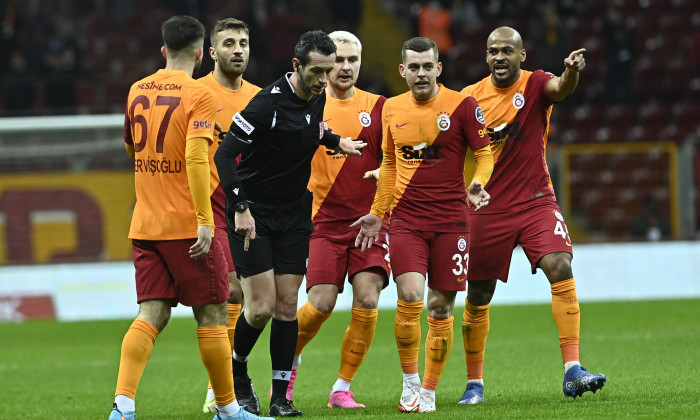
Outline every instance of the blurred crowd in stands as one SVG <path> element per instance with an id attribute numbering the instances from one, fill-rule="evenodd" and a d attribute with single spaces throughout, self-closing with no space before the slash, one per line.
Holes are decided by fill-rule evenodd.
<path id="1" fill-rule="evenodd" d="M 516 28 L 522 35 L 528 58 L 522 68 L 562 73 L 564 58 L 575 49 L 586 48 L 586 67 L 575 95 L 557 106 L 552 116 L 548 154 L 555 155 L 560 144 L 674 141 L 679 144 L 700 137 L 700 0 L 245 0 L 0 0 L 0 117 L 19 116 L 122 113 L 130 84 L 162 67 L 160 24 L 172 14 L 187 14 L 197 17 L 209 28 L 224 16 L 246 20 L 251 30 L 251 60 L 244 78 L 262 87 L 291 69 L 291 53 L 299 35 L 309 29 L 348 30 L 359 35 L 365 46 L 376 41 L 370 38 L 391 32 L 362 23 L 369 13 L 386 13 L 407 38 L 421 34 L 437 42 L 445 69 L 439 81 L 457 90 L 486 76 L 485 47 L 487 35 L 496 27 L 506 25 Z M 659 164 L 659 152 L 650 152 L 641 158 L 632 154 L 615 156 L 606 172 L 594 167 L 600 179 L 589 179 L 592 172 L 586 169 L 590 157 L 578 156 L 569 168 L 571 195 L 582 199 L 572 207 L 607 212 L 587 219 L 609 225 L 587 224 L 592 229 L 651 238 L 669 236 L 668 216 L 670 212 L 668 179 L 642 191 L 637 185 L 651 185 L 651 179 L 668 178 L 668 163 Z M 357 86 L 389 97 L 404 91 L 391 91 L 387 73 L 379 65 L 364 65 Z M 623 185 L 616 170 L 637 174 L 633 184 Z M 700 185 L 700 154 L 694 153 L 695 183 Z M 207 53 L 198 77 L 214 69 Z M 610 199 L 598 189 L 585 191 L 585 187 L 609 184 Z M 554 179 L 561 173 L 560 160 L 549 163 Z M 697 192 L 691 192 L 695 210 L 700 214 Z M 393 57 L 399 58 L 398 51 L 387 51 Z M 645 223 L 654 228 L 645 230 Z"/>
<path id="2" fill-rule="evenodd" d="M 566 125 L 577 129 L 581 121 L 598 118 L 608 130 L 594 131 L 593 124 L 580 124 L 588 129 L 568 132 L 566 141 L 604 140 L 630 136 L 638 113 L 652 129 L 675 138 L 696 118 L 700 100 L 688 107 L 675 106 L 687 99 L 700 97 L 700 3 L 695 0 L 385 0 L 377 0 L 408 36 L 424 35 L 438 42 L 445 70 L 441 81 L 456 90 L 483 77 L 487 71 L 484 61 L 485 38 L 494 27 L 510 24 L 522 33 L 528 58 L 524 68 L 562 72 L 564 57 L 575 48 L 587 47 L 587 70 L 575 99 L 562 105 L 581 109 Z M 209 27 L 219 18 L 233 16 L 244 20 L 251 26 L 251 63 L 245 78 L 263 86 L 290 68 L 291 52 L 299 34 L 309 29 L 360 31 L 364 1 L 284 0 L 61 0 L 0 0 L 0 116 L 120 112 L 129 84 L 161 66 L 159 24 L 171 14 L 189 14 L 199 18 Z M 378 72 L 367 68 L 359 85 L 389 95 L 401 92 L 391 92 Z M 621 113 L 626 124 L 610 126 L 609 121 Z M 206 60 L 200 75 L 212 68 L 212 61 Z M 635 105 L 633 115 L 626 115 L 628 105 Z M 675 130 L 666 123 L 679 123 Z"/>
<path id="3" fill-rule="evenodd" d="M 252 82 L 264 86 L 291 68 L 291 54 L 299 35 L 310 29 L 357 31 L 362 9 L 360 0 L 329 2 L 321 0 L 150 0 L 146 1 L 124 0 L 117 1 L 101 0 L 0 0 L 0 112 L 1 116 L 121 113 L 130 84 L 165 65 L 159 51 L 161 46 L 160 23 L 175 13 L 196 16 L 209 28 L 220 18 L 235 17 L 246 21 L 250 27 L 252 42 L 250 65 L 245 77 Z M 199 77 L 214 68 L 207 53 Z"/>

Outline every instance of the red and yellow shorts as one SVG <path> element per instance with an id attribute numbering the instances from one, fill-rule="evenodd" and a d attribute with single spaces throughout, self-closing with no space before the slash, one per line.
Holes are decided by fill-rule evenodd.
<path id="1" fill-rule="evenodd" d="M 539 262 L 544 256 L 556 252 L 566 252 L 573 255 L 572 245 L 565 222 L 558 205 L 550 200 L 529 208 L 508 213 L 490 214 L 470 213 L 470 221 L 472 242 L 470 251 L 472 263 L 467 277 L 471 281 L 497 279 L 507 282 L 513 249 L 518 245 L 522 247 L 531 265 L 532 274 L 535 273 Z"/>
<path id="2" fill-rule="evenodd" d="M 228 231 L 226 227 L 221 227 L 217 226 L 215 229 L 215 234 L 214 239 L 220 242 L 229 272 L 235 271 L 235 266 L 231 254 L 229 243 Z"/>
<path id="3" fill-rule="evenodd" d="M 466 290 L 467 271 L 469 267 L 469 246 L 470 238 L 468 232 L 432 232 L 415 230 L 402 226 L 391 225 L 389 236 L 390 242 L 390 256 L 394 278 L 408 272 L 417 272 L 427 276 L 428 287 L 435 290 L 448 291 L 462 291 Z"/>
<path id="4" fill-rule="evenodd" d="M 359 230 L 349 228 L 349 223 L 329 223 L 327 224 L 319 224 L 311 235 L 309 257 L 306 276 L 306 290 L 317 284 L 334 284 L 338 286 L 339 292 L 343 293 L 346 273 L 351 284 L 355 275 L 361 272 L 370 271 L 382 275 L 385 279 L 383 288 L 388 286 L 390 273 L 389 258 L 386 223 L 382 230 L 379 241 L 363 252 L 354 245 Z"/>
<path id="5" fill-rule="evenodd" d="M 137 297 L 138 302 L 151 299 L 172 299 L 184 305 L 193 307 L 213 303 L 225 302 L 229 296 L 229 290 L 227 269 L 223 250 L 219 241 L 213 240 L 210 250 L 206 257 L 195 260 L 189 257 L 189 248 L 197 241 L 194 239 L 155 241 L 132 239 L 132 246 L 134 260 Z"/>

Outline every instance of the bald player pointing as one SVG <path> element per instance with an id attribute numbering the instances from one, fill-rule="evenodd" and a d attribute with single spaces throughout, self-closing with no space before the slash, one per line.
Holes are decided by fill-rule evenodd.
<path id="1" fill-rule="evenodd" d="M 563 390 L 566 396 L 578 397 L 586 391 L 596 391 L 604 386 L 607 377 L 601 374 L 591 375 L 579 364 L 579 344 L 580 312 L 571 265 L 572 248 L 566 225 L 555 197 L 545 158 L 545 151 L 552 106 L 572 93 L 577 85 L 580 71 L 585 67 L 584 49 L 575 50 L 564 61 L 565 69 L 560 78 L 540 70 L 533 72 L 520 69 L 526 55 L 520 35 L 513 28 L 501 27 L 490 33 L 487 41 L 486 60 L 492 74 L 479 82 L 463 89 L 462 93 L 475 98 L 483 110 L 495 163 L 488 189 L 493 198 L 488 207 L 477 213 L 471 212 L 472 221 L 470 254 L 471 262 L 467 277 L 468 289 L 463 320 L 463 336 L 467 362 L 468 384 L 459 404 L 476 404 L 484 401 L 483 367 L 486 339 L 489 329 L 489 307 L 498 279 L 506 283 L 513 249 L 517 244 L 523 248 L 531 264 L 533 275 L 538 267 L 543 270 L 551 285 L 553 317 L 558 330 L 565 371 Z"/>

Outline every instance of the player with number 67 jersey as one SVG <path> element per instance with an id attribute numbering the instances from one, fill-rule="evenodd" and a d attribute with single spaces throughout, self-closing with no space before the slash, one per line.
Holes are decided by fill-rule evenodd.
<path id="1" fill-rule="evenodd" d="M 200 355 L 213 385 L 218 419 L 239 418 L 240 406 L 236 400 L 231 370 L 231 356 L 226 324 L 228 289 L 224 252 L 220 243 L 213 240 L 214 224 L 210 199 L 210 163 L 208 152 L 212 144 L 216 109 L 215 97 L 211 90 L 191 77 L 202 63 L 205 29 L 203 24 L 191 16 L 180 15 L 171 17 L 162 23 L 163 46 L 160 52 L 166 60 L 165 68 L 134 83 L 129 92 L 125 111 L 124 138 L 126 151 L 134 161 L 136 202 L 129 234 L 132 241 L 138 315 L 124 336 L 114 403 L 109 420 L 135 420 L 135 394 L 157 337 L 167 325 L 173 307 L 179 304 L 192 307 L 197 323 L 197 337 Z"/>
<path id="2" fill-rule="evenodd" d="M 133 84 L 128 97 L 124 133 L 126 145 L 134 147 L 136 202 L 129 235 L 131 239 L 166 240 L 197 238 L 197 225 L 214 226 L 209 193 L 209 166 L 208 151 L 213 139 L 214 123 L 216 115 L 216 100 L 211 90 L 184 72 L 161 69 L 154 74 Z M 203 192 L 188 181 L 187 159 L 206 162 L 206 168 L 202 175 L 206 181 Z M 200 152 L 186 156 L 186 149 L 199 140 L 203 143 L 195 148 Z M 195 218 L 195 205 L 198 213 Z"/>

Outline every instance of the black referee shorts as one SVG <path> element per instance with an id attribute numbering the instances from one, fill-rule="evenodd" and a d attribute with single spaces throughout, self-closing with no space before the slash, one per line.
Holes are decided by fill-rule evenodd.
<path id="1" fill-rule="evenodd" d="M 309 253 L 309 246 L 310 236 L 313 231 L 313 225 L 311 220 L 313 195 L 308 190 L 297 202 L 276 204 L 253 202 L 249 203 L 250 210 L 256 225 L 256 238 L 250 241 L 248 251 L 244 251 L 244 237 L 235 233 L 234 220 L 227 218 L 231 253 L 238 276 L 248 277 L 274 269 L 275 273 L 286 274 L 297 274 L 302 275 L 306 273 L 306 264 Z"/>

